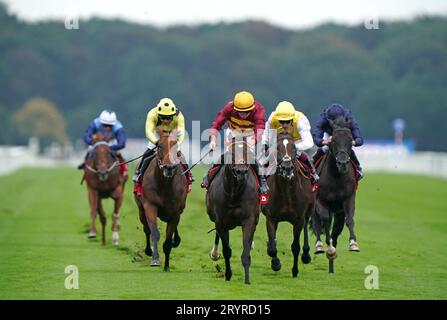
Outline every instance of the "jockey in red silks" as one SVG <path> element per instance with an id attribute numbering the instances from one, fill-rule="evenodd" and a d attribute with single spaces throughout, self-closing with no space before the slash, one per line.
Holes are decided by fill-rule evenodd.
<path id="1" fill-rule="evenodd" d="M 248 145 L 254 148 L 257 142 L 261 140 L 262 135 L 265 128 L 265 121 L 266 113 L 262 104 L 256 101 L 251 93 L 243 91 L 236 94 L 233 100 L 227 103 L 218 113 L 217 117 L 212 124 L 211 128 L 210 149 L 214 150 L 217 145 L 217 137 L 218 133 L 226 123 L 228 127 L 225 132 L 225 139 L 226 143 L 231 141 L 231 139 L 241 137 L 246 137 Z M 267 193 L 268 189 L 265 176 L 260 174 L 259 169 L 259 165 L 256 160 L 252 166 L 257 176 L 260 186 L 259 193 L 263 194 Z M 212 174 L 206 174 L 202 183 L 202 187 L 208 188 L 211 181 L 217 173 L 218 169 L 212 171 Z M 220 163 L 224 163 L 224 155 L 222 154 Z M 214 168 L 220 165 L 214 165 Z"/>

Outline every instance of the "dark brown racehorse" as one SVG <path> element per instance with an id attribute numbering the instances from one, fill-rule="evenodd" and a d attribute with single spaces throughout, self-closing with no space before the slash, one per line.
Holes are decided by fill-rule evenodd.
<path id="1" fill-rule="evenodd" d="M 271 263 L 271 268 L 275 271 L 281 270 L 281 264 L 277 255 L 276 238 L 276 233 L 279 221 L 287 221 L 293 225 L 293 241 L 291 247 L 293 255 L 293 261 L 292 276 L 297 278 L 298 272 L 298 258 L 300 250 L 300 239 L 301 231 L 304 230 L 304 240 L 303 253 L 301 259 L 304 264 L 310 263 L 311 259 L 309 252 L 310 248 L 309 246 L 307 224 L 314 210 L 315 200 L 315 195 L 312 191 L 312 185 L 310 181 L 304 174 L 303 168 L 300 168 L 296 158 L 296 148 L 293 138 L 290 134 L 284 132 L 277 135 L 277 163 L 276 172 L 268 177 L 269 195 L 270 200 L 268 204 L 262 206 L 262 211 L 266 217 L 266 223 L 268 236 L 267 253 L 272 258 Z"/>
<path id="2" fill-rule="evenodd" d="M 259 219 L 260 209 L 258 194 L 258 188 L 256 178 L 253 172 L 251 172 L 250 165 L 254 160 L 254 155 L 249 151 L 249 147 L 245 141 L 233 141 L 229 147 L 229 151 L 225 155 L 225 162 L 224 166 L 217 174 L 213 180 L 206 194 L 206 202 L 207 212 L 211 220 L 215 222 L 216 232 L 215 244 L 211 256 L 216 251 L 219 238 L 222 239 L 223 254 L 225 259 L 225 277 L 228 282 L 232 278 L 232 273 L 230 263 L 230 259 L 232 252 L 229 242 L 229 231 L 238 226 L 242 226 L 243 238 L 243 250 L 241 258 L 245 273 L 245 283 L 250 285 L 249 274 L 249 269 L 251 262 L 250 252 L 252 245 L 255 230 Z"/>
<path id="3" fill-rule="evenodd" d="M 125 182 L 127 181 L 127 176 L 121 177 L 120 170 L 119 161 L 115 154 L 110 149 L 108 143 L 109 138 L 97 133 L 92 139 L 95 143 L 91 152 L 92 156 L 87 159 L 84 168 L 84 176 L 87 186 L 91 218 L 91 226 L 89 234 L 89 238 L 95 238 L 97 233 L 96 226 L 96 215 L 99 214 L 100 219 L 102 226 L 102 245 L 106 244 L 105 228 L 106 224 L 106 215 L 102 205 L 102 199 L 111 197 L 114 201 L 114 212 L 112 216 L 112 245 L 119 245 L 119 212 L 123 199 Z"/>
<path id="4" fill-rule="evenodd" d="M 330 123 L 333 129 L 332 141 L 329 145 L 329 150 L 326 156 L 319 164 L 317 169 L 320 173 L 320 177 L 316 203 L 315 212 L 312 218 L 312 226 L 317 238 L 316 247 L 316 253 L 320 253 L 324 252 L 320 237 L 322 230 L 324 230 L 328 247 L 326 254 L 329 260 L 329 272 L 333 273 L 333 261 L 337 256 L 336 249 L 338 237 L 341 233 L 345 222 L 350 232 L 350 251 L 359 251 L 359 249 L 354 231 L 354 220 L 356 189 L 356 172 L 350 158 L 353 138 L 350 129 L 351 125 L 350 120 L 340 117 Z M 332 220 L 334 220 L 331 235 L 330 228 Z"/>
<path id="5" fill-rule="evenodd" d="M 164 271 L 169 271 L 169 260 L 171 249 L 178 246 L 181 240 L 177 230 L 181 215 L 185 207 L 187 192 L 187 183 L 185 175 L 182 175 L 182 169 L 177 152 L 177 145 L 176 132 L 166 132 L 160 131 L 158 146 L 154 160 L 148 166 L 143 177 L 143 191 L 140 197 L 135 194 L 135 199 L 139 209 L 139 214 L 140 220 L 143 225 L 146 238 L 146 254 L 153 257 L 150 266 L 160 266 L 160 261 L 158 249 L 158 243 L 160 239 L 160 235 L 157 224 L 157 218 L 167 223 L 166 230 L 166 238 L 163 244 L 163 249 L 165 256 Z M 153 249 L 151 249 L 150 243 L 151 239 L 153 243 Z"/>

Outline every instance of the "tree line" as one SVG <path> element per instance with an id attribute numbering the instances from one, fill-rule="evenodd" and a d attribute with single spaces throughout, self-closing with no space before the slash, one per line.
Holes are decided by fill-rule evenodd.
<path id="1" fill-rule="evenodd" d="M 171 97 L 185 115 L 189 127 L 192 120 L 200 120 L 203 128 L 210 125 L 218 110 L 240 90 L 248 90 L 271 112 L 279 101 L 288 100 L 307 115 L 313 125 L 322 109 L 330 103 L 338 102 L 352 110 L 360 125 L 362 134 L 368 139 L 388 139 L 393 137 L 392 122 L 396 117 L 406 120 L 406 137 L 415 140 L 417 149 L 447 151 L 447 145 L 444 141 L 444 119 L 447 103 L 447 18 L 440 16 L 422 16 L 411 21 L 380 22 L 379 29 L 368 30 L 362 25 L 349 27 L 335 24 L 326 24 L 307 30 L 288 30 L 260 21 L 250 21 L 228 24 L 224 23 L 160 28 L 117 20 L 93 19 L 79 21 L 79 29 L 66 30 L 63 21 L 25 22 L 10 14 L 5 6 L 0 3 L 0 110 L 1 144 L 26 143 L 30 128 L 19 128 L 24 122 L 19 113 L 32 98 L 47 99 L 54 108 L 61 115 L 48 118 L 65 123 L 52 131 L 59 141 L 74 140 L 82 135 L 89 122 L 105 108 L 114 109 L 125 126 L 128 136 L 144 138 L 145 115 L 163 97 Z"/>

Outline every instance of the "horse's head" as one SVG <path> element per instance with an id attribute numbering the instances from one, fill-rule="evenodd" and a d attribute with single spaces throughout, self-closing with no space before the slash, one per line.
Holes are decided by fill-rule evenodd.
<path id="1" fill-rule="evenodd" d="M 333 130 L 332 141 L 329 145 L 329 149 L 332 155 L 334 156 L 337 168 L 340 174 L 345 174 L 348 172 L 352 147 L 352 143 L 353 139 L 351 131 L 351 120 L 344 117 L 339 117 L 334 120 L 328 120 Z"/>
<path id="2" fill-rule="evenodd" d="M 97 174 L 100 181 L 106 181 L 108 178 L 110 173 L 115 166 L 115 162 L 113 160 L 112 152 L 109 147 L 108 143 L 103 140 L 100 140 L 94 144 L 92 153 L 93 155 L 92 159 L 93 167 L 87 166 L 87 169 Z"/>
<path id="3" fill-rule="evenodd" d="M 174 176 L 177 166 L 179 162 L 177 154 L 177 133 L 175 130 L 170 132 L 166 131 L 158 131 L 159 139 L 158 143 L 157 156 L 157 162 L 158 166 L 162 171 L 164 177 L 171 178 Z"/>
<path id="4" fill-rule="evenodd" d="M 296 145 L 295 147 L 293 136 L 289 133 L 285 132 L 281 132 L 277 134 L 277 153 L 278 173 L 287 179 L 292 179 L 294 175 L 294 165 L 296 150 Z"/>
<path id="5" fill-rule="evenodd" d="M 229 152 L 226 157 L 225 163 L 230 165 L 231 171 L 233 175 L 237 181 L 242 181 L 246 179 L 249 171 L 250 161 L 252 155 L 249 147 L 245 139 L 241 140 L 243 141 L 233 139 L 230 145 Z"/>

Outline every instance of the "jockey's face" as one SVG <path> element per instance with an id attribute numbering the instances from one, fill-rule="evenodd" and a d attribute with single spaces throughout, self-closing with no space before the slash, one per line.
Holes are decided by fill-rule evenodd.
<path id="1" fill-rule="evenodd" d="M 284 128 L 282 129 L 286 131 L 290 129 L 292 121 L 290 120 L 286 120 L 288 121 L 280 121 L 281 127 Z"/>
<path id="2" fill-rule="evenodd" d="M 110 132 L 112 129 L 112 125 L 102 124 L 102 127 L 105 131 Z"/>
<path id="3" fill-rule="evenodd" d="M 238 112 L 238 114 L 241 119 L 245 119 L 249 116 L 250 112 Z"/>
<path id="4" fill-rule="evenodd" d="M 167 125 L 171 123 L 173 119 L 173 116 L 171 116 L 159 115 L 159 118 L 163 124 Z"/>

